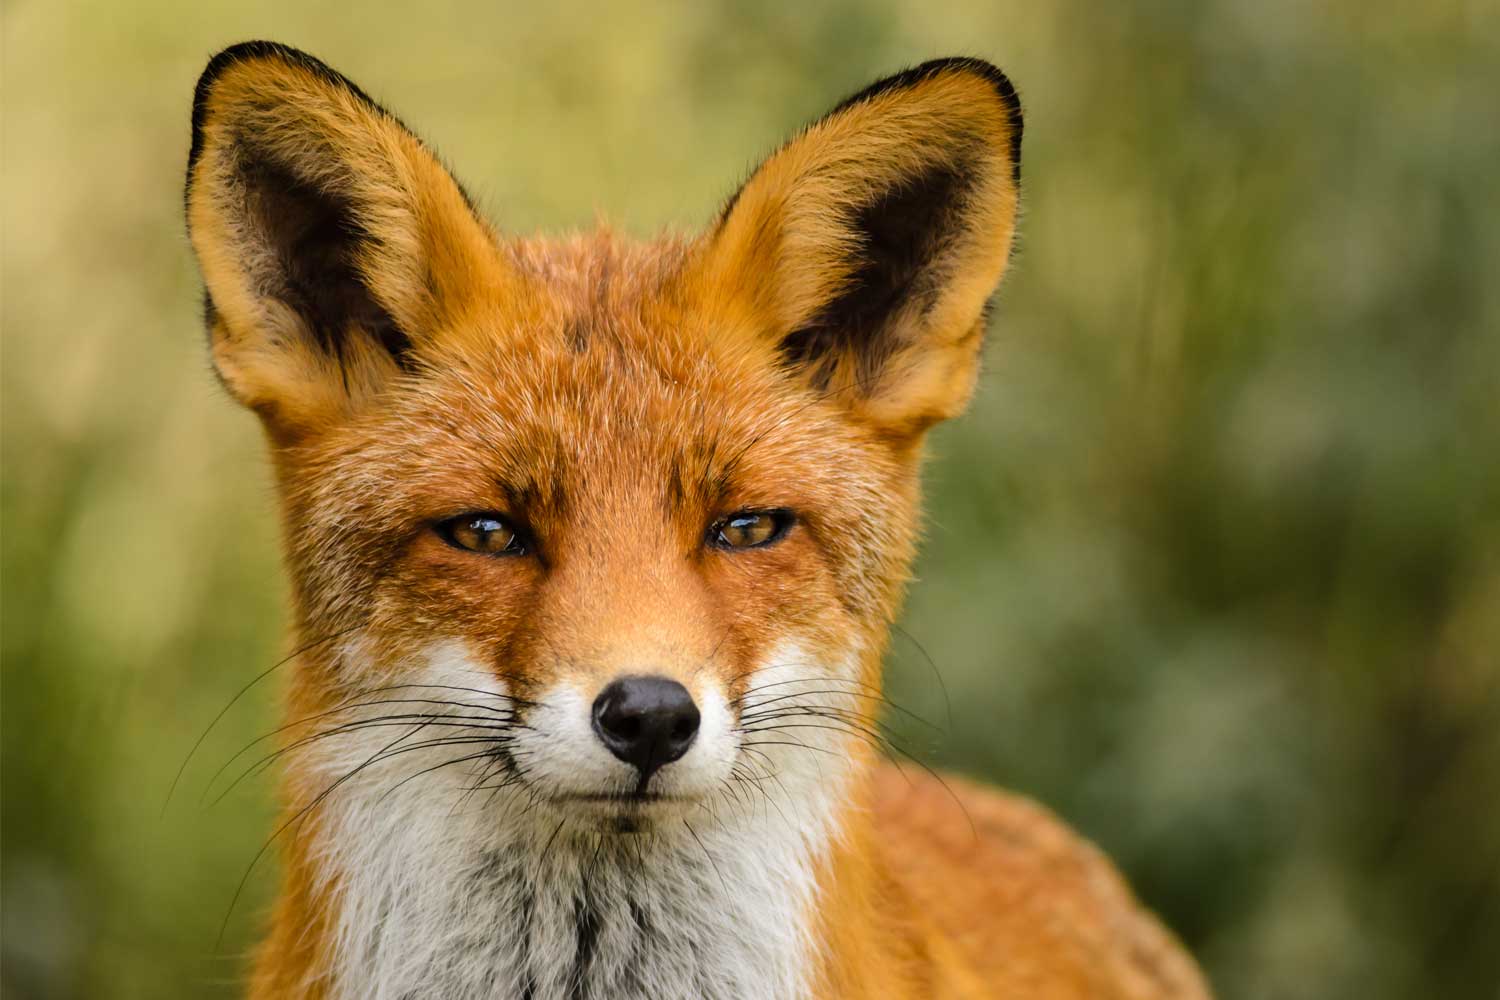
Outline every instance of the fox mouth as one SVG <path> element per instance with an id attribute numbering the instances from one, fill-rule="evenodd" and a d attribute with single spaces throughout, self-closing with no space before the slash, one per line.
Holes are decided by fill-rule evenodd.
<path id="1" fill-rule="evenodd" d="M 662 794 L 653 791 L 627 792 L 567 793 L 553 797 L 556 801 L 570 803 L 580 803 L 612 805 L 624 807 L 649 805 L 655 803 L 678 802 L 687 801 L 684 796 Z"/>
<path id="2" fill-rule="evenodd" d="M 630 792 L 567 793 L 552 796 L 552 802 L 589 823 L 598 823 L 600 831 L 621 834 L 638 834 L 652 828 L 664 819 L 663 810 L 671 813 L 673 808 L 695 800 L 687 796 L 663 794 L 650 791 Z"/>
<path id="3" fill-rule="evenodd" d="M 570 792 L 552 796 L 552 804 L 589 826 L 607 834 L 641 834 L 654 828 L 678 807 L 692 801 L 688 796 L 674 795 L 662 795 L 656 792 Z"/>

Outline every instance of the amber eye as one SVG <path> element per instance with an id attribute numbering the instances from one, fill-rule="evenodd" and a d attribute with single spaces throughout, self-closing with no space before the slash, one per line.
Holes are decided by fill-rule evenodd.
<path id="1" fill-rule="evenodd" d="M 460 515 L 437 524 L 435 529 L 443 539 L 455 547 L 487 555 L 517 555 L 526 553 L 527 547 L 520 531 L 501 515 L 491 512 L 480 512 Z"/>
<path id="2" fill-rule="evenodd" d="M 766 546 L 779 540 L 793 523 L 792 512 L 782 510 L 746 511 L 735 513 L 715 523 L 708 534 L 710 543 L 720 548 L 737 550 Z"/>

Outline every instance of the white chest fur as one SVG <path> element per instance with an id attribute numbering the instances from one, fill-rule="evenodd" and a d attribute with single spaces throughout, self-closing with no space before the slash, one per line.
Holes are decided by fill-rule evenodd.
<path id="1" fill-rule="evenodd" d="M 700 830 L 683 823 L 656 833 L 623 834 L 564 829 L 533 814 L 500 819 L 454 784 L 445 781 L 446 809 L 433 783 L 408 796 L 402 791 L 375 802 L 386 786 L 371 783 L 371 796 L 352 795 L 333 808 L 329 852 L 339 887 L 336 995 L 354 1000 L 419 997 L 469 998 L 726 998 L 782 1000 L 805 993 L 809 962 L 806 922 L 812 897 L 815 845 L 772 808 L 768 817 L 758 807 Z"/>
<path id="2" fill-rule="evenodd" d="M 737 788 L 731 783 L 703 807 L 635 833 L 611 832 L 561 816 L 519 787 L 475 791 L 475 765 L 436 766 L 464 754 L 442 746 L 403 755 L 393 766 L 360 770 L 321 805 L 316 870 L 327 873 L 337 921 L 330 995 L 343 1000 L 526 998 L 530 1000 L 597 1000 L 639 997 L 666 1000 L 786 1000 L 807 994 L 815 953 L 809 937 L 817 867 L 827 846 L 845 775 L 828 745 L 816 752 L 767 746 L 758 752 L 775 778 Z M 389 743 L 387 736 L 364 731 L 308 761 L 316 788 Z M 806 668 L 795 656 L 766 675 L 798 677 Z"/>

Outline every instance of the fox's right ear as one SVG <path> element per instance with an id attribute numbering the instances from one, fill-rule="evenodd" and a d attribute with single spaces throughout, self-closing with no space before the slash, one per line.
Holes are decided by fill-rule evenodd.
<path id="1" fill-rule="evenodd" d="M 272 43 L 250 41 L 225 50 L 212 59 L 196 86 L 186 196 L 189 232 L 207 289 L 206 313 L 214 365 L 230 392 L 261 415 L 275 439 L 294 440 L 347 417 L 421 356 L 425 344 L 481 303 L 506 294 L 515 277 L 502 265 L 489 228 L 477 218 L 457 183 L 421 142 L 349 81 L 306 53 Z"/>

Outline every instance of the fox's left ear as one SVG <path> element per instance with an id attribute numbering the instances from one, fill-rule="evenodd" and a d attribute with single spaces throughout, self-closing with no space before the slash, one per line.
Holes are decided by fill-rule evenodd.
<path id="1" fill-rule="evenodd" d="M 978 59 L 935 60 L 876 83 L 837 107 L 769 158 L 739 191 L 701 247 L 696 276 L 710 299 L 732 314 L 722 318 L 773 351 L 777 363 L 818 390 L 844 399 L 860 417 L 894 437 L 909 438 L 966 406 L 976 378 L 987 304 L 1006 268 L 1017 216 L 1022 113 L 1014 88 L 997 68 Z"/>

